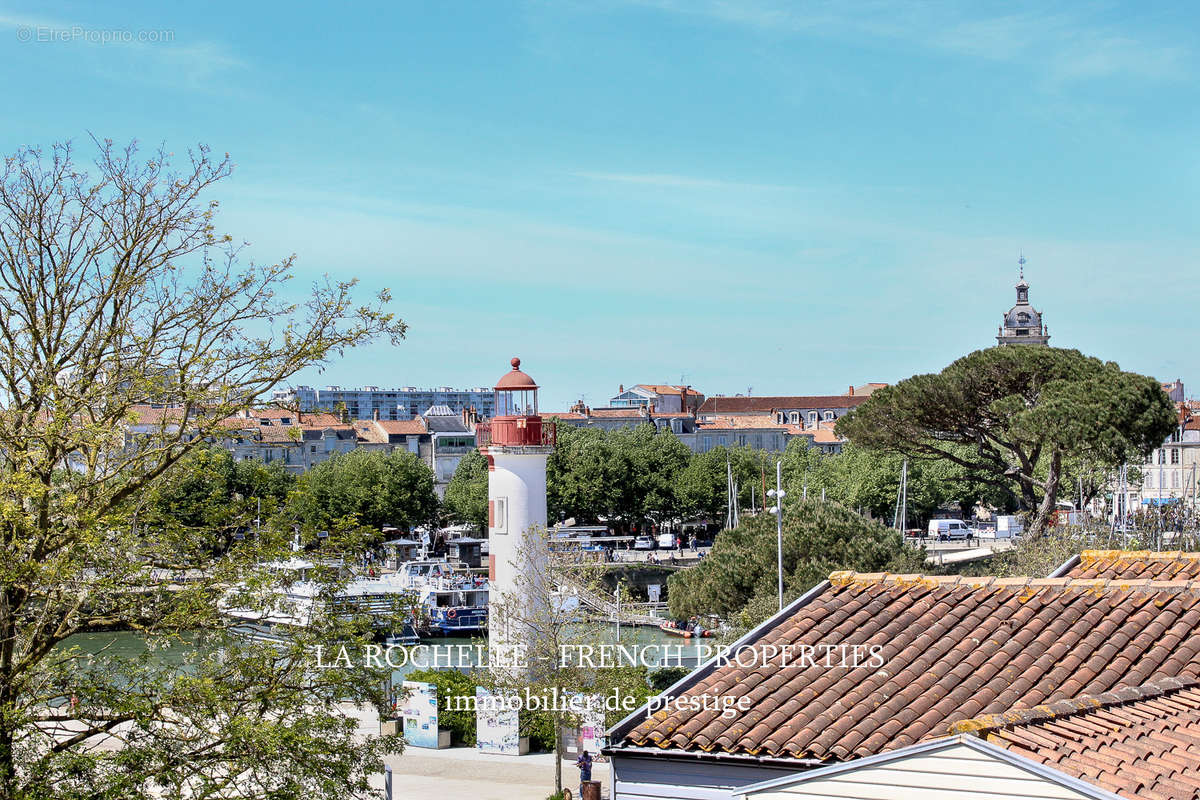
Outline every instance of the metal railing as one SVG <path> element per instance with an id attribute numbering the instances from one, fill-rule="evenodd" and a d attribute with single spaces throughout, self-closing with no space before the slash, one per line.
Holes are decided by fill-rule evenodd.
<path id="1" fill-rule="evenodd" d="M 498 418 L 477 424 L 475 431 L 477 447 L 486 447 L 493 443 L 493 436 L 498 435 L 504 440 L 502 444 L 521 446 L 556 446 L 556 419 L 544 420 L 539 417 L 520 417 L 508 419 Z"/>

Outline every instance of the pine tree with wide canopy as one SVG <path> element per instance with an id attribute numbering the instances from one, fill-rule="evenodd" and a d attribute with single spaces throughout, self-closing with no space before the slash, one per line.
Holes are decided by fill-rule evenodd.
<path id="1" fill-rule="evenodd" d="M 1003 489 L 1015 488 L 1021 508 L 1032 515 L 1028 533 L 1036 536 L 1047 529 L 1058 498 L 1065 464 L 1082 462 L 1113 470 L 1126 461 L 1140 461 L 1170 435 L 1178 422 L 1173 406 L 1156 379 L 1121 370 L 1117 364 L 1086 356 L 1076 350 L 1022 345 L 979 350 L 955 361 L 938 374 L 917 375 L 874 393 L 868 400 L 838 421 L 837 432 L 858 446 L 905 455 L 912 459 L 945 460 L 962 467 L 976 481 Z"/>

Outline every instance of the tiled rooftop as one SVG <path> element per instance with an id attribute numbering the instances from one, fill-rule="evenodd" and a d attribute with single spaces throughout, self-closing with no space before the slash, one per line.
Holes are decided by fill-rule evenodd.
<path id="1" fill-rule="evenodd" d="M 961 722 L 952 726 L 952 733 L 974 733 L 1010 751 L 1096 785 L 1124 797 L 1162 800 L 1200 797 L 1200 681 L 1165 678 L 1153 683 L 1043 705 L 1029 710 L 1004 713 Z"/>
<path id="2" fill-rule="evenodd" d="M 706 399 L 698 411 L 700 415 L 738 413 L 770 413 L 777 409 L 812 409 L 819 410 L 841 408 L 854 408 L 866 401 L 868 396 L 835 395 L 831 396 L 711 396 Z"/>
<path id="3" fill-rule="evenodd" d="M 1200 579 L 1200 553 L 1141 551 L 1101 550 L 1085 550 L 1080 556 L 1079 563 L 1069 570 L 1066 577 L 1077 578 L 1132 579 L 1148 578 L 1157 580 Z"/>
<path id="4" fill-rule="evenodd" d="M 613 732 L 618 746 L 645 746 L 765 757 L 845 760 L 899 748 L 927 738 L 945 735 L 952 722 L 1140 685 L 1170 677 L 1195 679 L 1200 672 L 1200 582 L 1180 581 L 937 577 L 841 572 L 746 641 L 761 655 L 763 646 L 843 645 L 880 646 L 884 664 L 878 668 L 803 663 L 795 654 L 790 665 L 732 662 L 695 673 L 677 694 L 746 698 L 747 710 L 725 719 L 718 711 L 675 706 Z"/>

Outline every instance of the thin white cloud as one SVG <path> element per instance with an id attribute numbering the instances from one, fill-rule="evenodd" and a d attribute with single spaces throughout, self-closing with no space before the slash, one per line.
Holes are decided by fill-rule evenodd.
<path id="1" fill-rule="evenodd" d="M 776 34 L 807 34 L 830 38 L 867 37 L 897 41 L 940 52 L 999 62 L 1028 64 L 1042 70 L 1049 79 L 1063 81 L 1124 75 L 1152 79 L 1190 78 L 1192 52 L 1186 47 L 1091 19 L 1076 6 L 1059 11 L 1050 3 L 1000 5 L 996 11 L 981 3 L 956 4 L 914 0 L 860 0 L 856 2 L 809 2 L 796 6 L 770 0 L 628 0 L 633 3 L 671 13 L 699 17 Z"/>
<path id="2" fill-rule="evenodd" d="M 575 177 L 597 181 L 641 185 L 678 189 L 780 191 L 794 191 L 798 188 L 786 185 L 750 183 L 661 173 L 626 173 L 580 171 L 571 173 Z"/>

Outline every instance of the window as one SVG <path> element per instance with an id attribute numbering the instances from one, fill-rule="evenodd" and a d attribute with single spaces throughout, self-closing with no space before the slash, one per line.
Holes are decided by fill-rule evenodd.
<path id="1" fill-rule="evenodd" d="M 823 414 L 823 419 L 826 421 L 832 421 L 834 418 L 834 413 L 831 411 L 825 411 Z"/>
<path id="2" fill-rule="evenodd" d="M 507 498 L 496 498 L 488 500 L 489 531 L 498 534 L 507 534 Z"/>
<path id="3" fill-rule="evenodd" d="M 793 411 L 790 415 L 790 420 L 791 424 L 800 424 L 800 417 L 799 412 Z"/>
<path id="4" fill-rule="evenodd" d="M 724 435 L 720 435 L 718 438 L 718 446 L 725 446 L 727 443 L 727 437 Z"/>
<path id="5" fill-rule="evenodd" d="M 1170 452 L 1170 463 L 1176 465 L 1180 463 L 1180 450 L 1177 448 L 1172 448 Z"/>
<path id="6" fill-rule="evenodd" d="M 703 447 L 706 452 L 712 448 L 712 435 L 705 435 L 703 438 Z"/>
<path id="7" fill-rule="evenodd" d="M 817 422 L 818 416 L 816 411 L 812 411 L 808 413 L 808 425 L 815 425 Z"/>
<path id="8" fill-rule="evenodd" d="M 777 412 L 775 416 L 777 424 L 784 424 L 785 419 L 784 418 L 784 412 Z"/>

